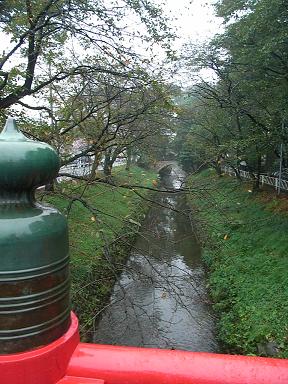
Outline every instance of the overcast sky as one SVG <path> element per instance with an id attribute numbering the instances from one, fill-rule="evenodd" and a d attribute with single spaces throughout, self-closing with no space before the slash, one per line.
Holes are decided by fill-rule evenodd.
<path id="1" fill-rule="evenodd" d="M 214 10 L 213 4 L 216 0 L 162 0 L 166 2 L 165 12 L 169 16 L 176 19 L 171 21 L 171 26 L 176 32 L 178 37 L 175 41 L 174 48 L 180 54 L 182 47 L 185 43 L 190 42 L 194 45 L 201 44 L 211 39 L 215 34 L 223 32 L 222 22 L 221 18 L 216 17 Z M 179 69 L 178 75 L 174 75 L 173 81 L 185 87 L 185 86 L 189 86 L 195 82 L 195 78 L 192 78 L 184 68 Z M 214 76 L 210 70 L 205 70 L 205 69 L 200 72 L 201 77 L 203 77 L 207 80 L 211 80 Z M 159 50 L 159 56 L 160 60 L 164 58 Z"/>
<path id="2" fill-rule="evenodd" d="M 202 42 L 205 40 L 210 39 L 213 35 L 222 31 L 222 27 L 221 26 L 222 20 L 216 17 L 214 13 L 213 3 L 215 3 L 215 0 L 166 0 L 167 4 L 166 14 L 176 15 L 178 20 L 174 22 L 175 26 L 178 30 L 179 38 L 176 43 L 178 49 L 184 41 L 190 40 L 194 42 Z"/>
<path id="3" fill-rule="evenodd" d="M 174 46 L 175 50 L 180 51 L 183 44 L 189 41 L 193 43 L 202 43 L 206 40 L 210 39 L 213 35 L 222 31 L 221 23 L 221 19 L 216 17 L 214 13 L 213 4 L 217 0 L 154 0 L 155 2 L 159 2 L 161 4 L 165 3 L 164 9 L 166 14 L 170 19 L 171 16 L 171 26 L 174 31 L 176 31 L 178 37 L 175 41 Z M 0 49 L 3 50 L 8 47 L 9 47 L 10 43 L 9 39 L 5 35 L 0 33 L 1 45 Z M 134 43 L 137 51 L 142 50 L 138 41 Z M 13 55 L 13 60 L 15 64 L 15 55 Z M 144 53 L 147 47 L 143 47 Z M 159 50 L 159 56 L 162 56 L 160 52 Z"/>
<path id="4" fill-rule="evenodd" d="M 221 26 L 222 20 L 216 17 L 214 13 L 213 4 L 216 0 L 153 0 L 160 3 L 167 3 L 164 7 L 166 15 L 172 19 L 171 24 L 172 29 L 176 31 L 178 37 L 174 44 L 174 49 L 181 52 L 181 48 L 186 42 L 190 41 L 194 44 L 201 44 L 223 30 Z M 191 82 L 182 71 L 174 80 L 184 86 Z M 5 45 L 9 46 L 9 39 L 1 34 L 1 50 L 5 49 Z M 164 58 L 163 52 L 156 50 L 156 56 L 159 56 L 157 62 Z M 13 65 L 17 60 L 13 54 L 13 56 Z M 204 76 L 209 78 L 210 76 L 208 71 Z M 138 46 L 138 50 L 142 51 L 141 47 Z"/>

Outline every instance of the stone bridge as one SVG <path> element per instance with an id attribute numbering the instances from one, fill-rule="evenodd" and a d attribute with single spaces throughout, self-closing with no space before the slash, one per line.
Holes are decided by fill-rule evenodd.
<path id="1" fill-rule="evenodd" d="M 172 166 L 177 164 L 176 161 L 170 160 L 171 161 L 166 160 L 168 161 L 159 161 L 154 164 L 153 169 L 158 173 L 165 170 L 165 168 L 167 168 L 172 167 Z"/>

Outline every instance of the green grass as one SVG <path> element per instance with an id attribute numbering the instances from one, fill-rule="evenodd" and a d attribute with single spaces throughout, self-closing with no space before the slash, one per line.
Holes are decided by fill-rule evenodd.
<path id="1" fill-rule="evenodd" d="M 147 204 L 131 190 L 112 186 L 102 183 L 91 185 L 86 188 L 84 182 L 70 183 L 61 184 L 56 194 L 45 197 L 45 201 L 55 206 L 61 211 L 68 216 L 71 260 L 72 294 L 73 309 L 80 319 L 82 339 L 86 337 L 87 331 L 91 329 L 96 314 L 100 312 L 108 299 L 116 277 L 125 262 L 132 243 L 139 229 L 139 225 L 143 218 L 147 209 Z M 114 181 L 121 184 L 151 186 L 157 174 L 133 166 L 129 172 L 125 171 L 124 167 L 117 167 L 113 172 Z M 77 200 L 73 203 L 68 214 L 68 208 L 72 197 L 80 197 L 87 205 L 85 206 Z M 141 194 L 147 195 L 147 191 L 138 189 Z"/>
<path id="2" fill-rule="evenodd" d="M 191 206 L 197 211 L 196 215 L 204 247 L 203 256 L 209 270 L 209 283 L 214 307 L 219 315 L 219 337 L 227 351 L 248 354 L 266 354 L 259 346 L 274 343 L 278 346 L 278 356 L 288 358 L 288 218 L 287 213 L 281 212 L 281 206 L 287 206 L 287 201 L 275 198 L 263 198 L 262 194 L 256 195 L 250 192 L 249 184 L 241 184 L 234 179 L 227 177 L 218 177 L 212 172 L 206 171 L 198 175 L 192 176 L 189 181 Z"/>

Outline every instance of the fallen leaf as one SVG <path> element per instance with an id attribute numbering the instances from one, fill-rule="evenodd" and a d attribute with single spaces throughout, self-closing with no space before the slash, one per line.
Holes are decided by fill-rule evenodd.
<path id="1" fill-rule="evenodd" d="M 141 227 L 141 224 L 139 222 L 132 220 L 134 219 L 129 219 L 128 221 L 133 224 L 137 225 L 137 226 Z"/>

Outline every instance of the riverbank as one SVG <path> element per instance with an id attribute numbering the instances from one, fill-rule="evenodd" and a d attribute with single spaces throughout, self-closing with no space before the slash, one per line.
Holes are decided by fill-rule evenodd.
<path id="1" fill-rule="evenodd" d="M 288 325 L 288 259 L 287 255 L 288 245 L 287 237 L 288 229 L 287 199 L 277 197 L 266 192 L 254 195 L 249 184 L 241 183 L 234 179 L 226 176 L 220 178 L 210 171 L 205 171 L 199 174 L 191 176 L 187 182 L 190 189 L 189 200 L 196 214 L 198 231 L 203 247 L 203 258 L 209 270 L 209 287 L 214 306 L 219 316 L 218 331 L 219 338 L 228 352 L 246 354 L 269 355 L 288 358 L 288 339 L 287 335 Z"/>
<path id="2" fill-rule="evenodd" d="M 81 334 L 83 341 L 87 336 L 87 332 L 92 328 L 95 317 L 102 311 L 106 304 L 115 281 L 121 270 L 134 239 L 140 227 L 146 212 L 149 208 L 147 202 L 135 194 L 132 190 L 114 187 L 103 183 L 87 186 L 82 182 L 61 183 L 55 196 L 46 196 L 44 200 L 55 206 L 68 217 L 69 229 L 71 262 L 72 298 L 73 309 L 79 317 Z M 124 167 L 117 167 L 113 172 L 114 182 L 119 184 L 151 186 L 157 174 L 137 167 L 132 167 L 130 171 L 125 171 Z M 147 197 L 147 191 L 141 190 L 141 194 Z M 71 196 L 77 199 L 71 201 Z"/>

